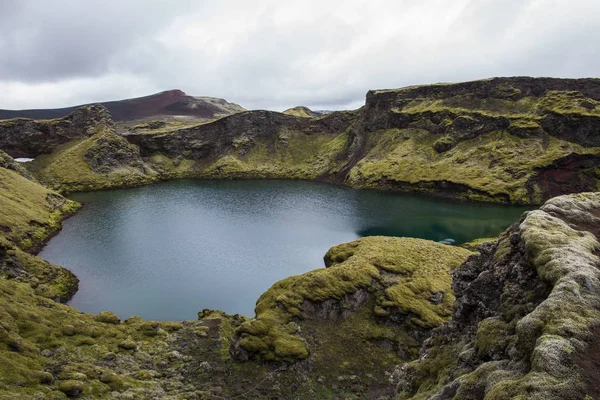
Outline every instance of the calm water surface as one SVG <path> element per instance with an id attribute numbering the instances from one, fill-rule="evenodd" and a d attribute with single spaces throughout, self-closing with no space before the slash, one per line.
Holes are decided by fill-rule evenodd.
<path id="1" fill-rule="evenodd" d="M 208 181 L 188 180 L 167 182 L 139 188 L 74 194 L 72 198 L 86 204 L 82 210 L 64 223 L 64 228 L 40 253 L 41 257 L 72 270 L 80 279 L 80 289 L 69 304 L 83 311 L 94 313 L 104 310 L 112 310 L 124 319 L 136 314 L 148 319 L 164 320 L 195 319 L 199 309 L 210 308 L 252 316 L 255 302 L 262 293 L 278 280 L 324 266 L 321 258 L 331 246 L 369 235 L 407 236 L 441 241 L 450 238 L 459 243 L 482 237 L 495 236 L 517 220 L 525 208 L 493 205 L 467 204 L 419 196 L 386 192 L 362 191 L 322 183 L 290 181 Z"/>

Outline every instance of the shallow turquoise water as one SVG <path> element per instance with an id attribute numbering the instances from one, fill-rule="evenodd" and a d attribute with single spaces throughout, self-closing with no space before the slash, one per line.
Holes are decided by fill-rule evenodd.
<path id="1" fill-rule="evenodd" d="M 74 194 L 72 198 L 86 204 L 80 212 L 65 222 L 63 230 L 49 242 L 40 254 L 43 258 L 72 270 L 80 279 L 80 289 L 69 304 L 86 312 L 96 313 L 103 310 L 113 310 L 122 318 L 139 315 L 147 319 L 166 320 L 195 319 L 198 311 L 209 308 L 252 316 L 255 302 L 262 293 L 278 280 L 324 266 L 321 258 L 331 246 L 369 235 L 407 236 L 441 241 L 450 238 L 459 243 L 482 237 L 496 236 L 520 217 L 525 208 L 496 205 L 470 204 L 399 193 L 354 190 L 344 187 L 312 182 L 288 181 L 212 181 L 185 180 L 168 182 L 138 188 Z"/>

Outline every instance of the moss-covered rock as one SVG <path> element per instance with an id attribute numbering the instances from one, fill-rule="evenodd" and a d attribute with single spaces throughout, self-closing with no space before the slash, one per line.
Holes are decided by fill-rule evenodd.
<path id="1" fill-rule="evenodd" d="M 405 365 L 397 372 L 401 398 L 418 398 L 451 393 L 454 399 L 484 398 L 489 399 L 522 398 L 543 399 L 580 399 L 599 395 L 597 369 L 591 365 L 598 359 L 598 335 L 595 329 L 600 319 L 600 276 L 597 253 L 600 247 L 597 236 L 599 232 L 600 193 L 584 193 L 554 198 L 538 210 L 529 213 L 500 238 L 499 243 L 487 243 L 479 246 L 481 253 L 456 270 L 453 285 L 457 298 L 452 320 L 434 333 L 423 349 L 424 358 Z M 442 353 L 449 354 L 444 363 L 435 366 L 435 358 Z"/>
<path id="2" fill-rule="evenodd" d="M 75 191 L 134 186 L 154 182 L 158 179 L 156 173 L 146 168 L 139 155 L 139 149 L 135 146 L 131 145 L 112 129 L 104 126 L 98 126 L 91 136 L 66 143 L 61 146 L 51 154 L 38 156 L 28 167 L 39 181 L 49 187 L 62 191 Z"/>
<path id="3" fill-rule="evenodd" d="M 0 148 L 14 157 L 36 157 L 41 154 L 50 154 L 61 145 L 69 141 L 87 137 L 100 125 L 112 128 L 113 124 L 110 114 L 104 106 L 98 105 L 89 105 L 78 108 L 64 118 L 48 120 L 35 120 L 24 118 L 17 118 L 5 120 L 0 120 Z"/>
<path id="4" fill-rule="evenodd" d="M 297 107 L 289 108 L 282 112 L 285 114 L 290 115 L 307 118 L 317 118 L 323 115 L 320 114 L 315 112 L 314 112 L 307 107 L 303 106 L 295 106 Z"/>
<path id="5" fill-rule="evenodd" d="M 412 354 L 427 330 L 440 325 L 449 317 L 454 298 L 450 285 L 450 271 L 461 263 L 470 252 L 466 250 L 418 239 L 375 237 L 367 237 L 357 241 L 333 247 L 324 257 L 327 268 L 316 270 L 300 276 L 287 278 L 273 285 L 257 302 L 255 319 L 243 323 L 236 333 L 238 339 L 232 348 L 233 355 L 241 359 L 256 357 L 266 360 L 294 361 L 308 357 L 310 349 L 301 332 L 306 320 L 320 321 L 325 324 L 338 320 L 346 320 L 353 314 L 361 314 L 361 318 L 355 318 L 354 324 L 361 325 L 360 340 L 373 341 L 382 340 L 399 347 L 398 354 Z M 401 326 L 392 329 L 389 324 Z"/>

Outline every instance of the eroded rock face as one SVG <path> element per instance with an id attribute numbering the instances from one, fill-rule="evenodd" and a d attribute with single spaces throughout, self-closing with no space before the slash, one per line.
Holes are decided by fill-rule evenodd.
<path id="1" fill-rule="evenodd" d="M 434 332 L 422 348 L 420 360 L 400 366 L 395 373 L 401 398 L 410 398 L 418 394 L 431 399 L 499 399 L 520 397 L 547 399 L 577 399 L 598 395 L 596 353 L 598 338 L 594 332 L 600 317 L 600 275 L 598 253 L 600 245 L 597 239 L 600 209 L 600 193 L 583 193 L 578 195 L 562 196 L 549 200 L 541 209 L 528 213 L 500 237 L 499 243 L 480 245 L 480 255 L 472 257 L 454 272 L 453 288 L 457 297 L 451 321 Z"/>
<path id="2" fill-rule="evenodd" d="M 39 155 L 51 153 L 59 146 L 72 140 L 89 136 L 100 126 L 113 128 L 113 122 L 107 109 L 100 105 L 92 105 L 79 108 L 64 118 L 52 120 L 33 120 L 20 118 L 7 120 L 0 120 L 0 148 L 13 157 L 29 157 L 34 158 Z"/>
<path id="3" fill-rule="evenodd" d="M 538 204 L 557 194 L 594 189 L 599 180 L 589 164 L 597 165 L 600 148 L 596 133 L 600 130 L 600 79 L 576 80 L 534 78 L 498 78 L 488 80 L 455 84 L 430 85 L 393 90 L 369 91 L 364 108 L 353 112 L 339 112 L 316 118 L 303 118 L 263 111 L 252 111 L 231 116 L 212 123 L 171 132 L 154 134 L 131 132 L 124 134 L 128 141 L 139 146 L 141 153 L 165 179 L 177 177 L 228 178 L 282 178 L 317 179 L 342 183 L 358 188 L 377 188 L 420 192 L 459 199 L 524 204 Z M 576 180 L 579 184 L 552 178 L 552 174 L 579 177 L 582 163 L 561 162 L 577 155 L 586 158 L 584 178 Z"/>
<path id="4" fill-rule="evenodd" d="M 264 141 L 286 141 L 286 132 L 301 132 L 305 135 L 337 135 L 349 126 L 354 117 L 354 113 L 333 113 L 319 120 L 315 120 L 269 111 L 251 111 L 232 115 L 211 123 L 183 129 L 170 133 L 152 135 L 129 132 L 125 134 L 125 138 L 130 142 L 139 146 L 143 156 L 149 156 L 157 152 L 172 158 L 180 156 L 190 159 L 208 161 L 213 160 L 225 154 L 237 146 L 246 146 L 251 147 L 254 143 Z"/>

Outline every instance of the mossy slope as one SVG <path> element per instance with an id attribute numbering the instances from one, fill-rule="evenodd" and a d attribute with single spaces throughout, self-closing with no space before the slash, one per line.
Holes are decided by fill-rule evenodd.
<path id="1" fill-rule="evenodd" d="M 432 85 L 394 90 L 368 92 L 366 106 L 356 111 L 335 113 L 316 118 L 295 117 L 261 111 L 243 113 L 201 126 L 153 135 L 126 133 L 125 137 L 140 147 L 143 156 L 159 162 L 165 177 L 190 177 L 243 178 L 282 177 L 298 179 L 319 179 L 343 183 L 356 188 L 378 188 L 423 192 L 452 198 L 509 203 L 536 204 L 558 194 L 597 189 L 600 178 L 597 167 L 600 163 L 600 141 L 595 133 L 600 127 L 600 81 L 521 78 L 501 78 L 490 80 L 443 85 Z M 287 155 L 309 154 L 313 157 L 298 159 Z"/>
<path id="2" fill-rule="evenodd" d="M 444 393 L 445 398 L 462 399 L 482 398 L 489 399 L 574 399 L 595 398 L 599 394 L 597 374 L 598 340 L 597 327 L 600 320 L 600 273 L 598 267 L 598 214 L 600 210 L 600 193 L 583 193 L 554 198 L 538 210 L 527 213 L 520 224 L 512 227 L 496 244 L 488 243 L 480 245 L 481 253 L 455 271 L 453 285 L 457 298 L 452 321 L 435 332 L 424 348 L 421 360 L 407 364 L 397 370 L 400 398 L 434 398 Z"/>
<path id="3" fill-rule="evenodd" d="M 125 140 L 111 128 L 99 125 L 89 137 L 72 141 L 62 145 L 51 154 L 38 156 L 33 162 L 28 163 L 28 167 L 40 182 L 47 186 L 60 191 L 80 191 L 133 186 L 150 183 L 157 180 L 157 174 L 150 169 L 146 168 L 139 155 L 139 149 Z"/>
<path id="4" fill-rule="evenodd" d="M 301 106 L 295 106 L 297 107 L 290 108 L 282 112 L 285 114 L 290 115 L 307 118 L 317 118 L 321 116 L 319 113 L 314 112 L 307 107 Z"/>
<path id="5" fill-rule="evenodd" d="M 0 223 L 0 277 L 28 283 L 42 296 L 60 300 L 67 300 L 76 292 L 78 282 L 74 275 L 65 269 L 46 262 L 28 253 L 37 251 L 43 244 L 45 240 L 59 230 L 63 219 L 77 211 L 79 205 L 44 187 L 32 179 L 24 169 L 4 153 L 0 152 Z"/>
<path id="6" fill-rule="evenodd" d="M 396 349 L 395 353 L 407 358 L 415 358 L 416 350 L 428 330 L 442 324 L 449 316 L 454 297 L 450 288 L 450 271 L 461 263 L 471 253 L 466 250 L 417 239 L 377 237 L 366 237 L 357 241 L 333 247 L 325 256 L 326 268 L 282 280 L 274 285 L 258 299 L 256 309 L 256 318 L 243 324 L 236 333 L 239 340 L 232 349 L 234 355 L 240 359 L 257 358 L 265 360 L 280 360 L 291 361 L 307 358 L 311 352 L 319 353 L 320 349 L 312 349 L 301 332 L 308 323 L 316 336 L 320 336 L 318 326 L 337 325 L 344 328 L 335 334 L 342 348 L 345 340 L 353 340 L 362 346 L 378 341 Z M 350 317 L 354 314 L 361 315 L 358 322 Z M 313 338 L 313 343 L 321 340 Z"/>
<path id="7" fill-rule="evenodd" d="M 600 105 L 598 94 L 591 89 L 587 91 L 551 90 L 551 82 L 534 90 L 527 89 L 521 80 L 507 80 L 472 82 L 472 88 L 460 90 L 463 84 L 402 89 L 395 91 L 370 92 L 367 98 L 364 127 L 361 137 L 363 155 L 351 169 L 345 180 L 351 186 L 363 188 L 398 188 L 473 200 L 495 201 L 515 203 L 538 203 L 553 195 L 597 188 L 600 177 L 593 167 L 599 165 L 600 143 L 593 132 L 600 128 Z M 585 165 L 559 166 L 552 164 L 567 157 L 586 159 Z M 540 177 L 540 172 L 546 168 L 557 172 Z M 543 179 L 549 179 L 555 184 L 550 191 Z M 484 87 L 487 93 L 478 93 Z"/>

